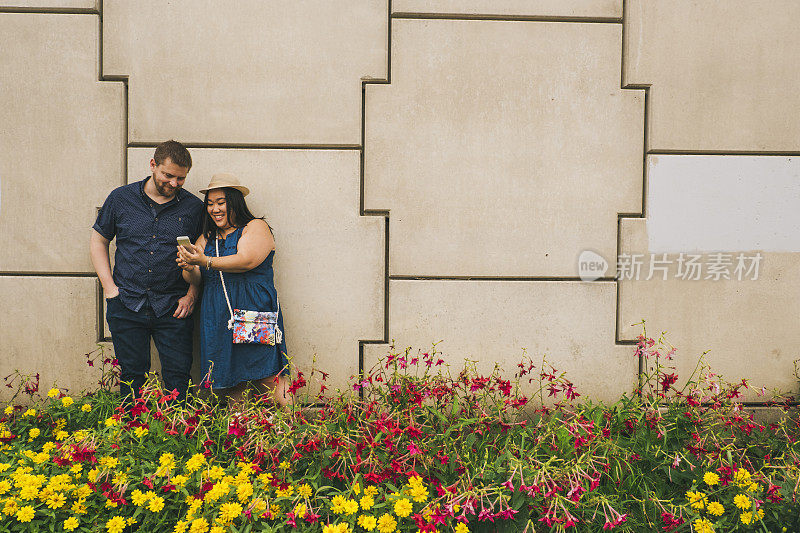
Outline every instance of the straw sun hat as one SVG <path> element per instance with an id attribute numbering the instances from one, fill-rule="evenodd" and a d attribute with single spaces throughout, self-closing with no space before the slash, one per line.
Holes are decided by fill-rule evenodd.
<path id="1" fill-rule="evenodd" d="M 241 184 L 239 179 L 235 175 L 228 173 L 218 173 L 213 175 L 207 187 L 198 191 L 201 193 L 205 193 L 213 189 L 227 187 L 237 189 L 246 197 L 249 193 L 249 189 Z"/>

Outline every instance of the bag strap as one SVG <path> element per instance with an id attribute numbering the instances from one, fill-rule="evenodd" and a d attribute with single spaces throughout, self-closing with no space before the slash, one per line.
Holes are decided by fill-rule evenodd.
<path id="1" fill-rule="evenodd" d="M 234 321 L 233 312 L 232 308 L 228 294 L 224 280 L 223 272 L 220 269 L 219 274 L 230 315 L 230 318 L 227 324 L 227 328 L 232 331 Z M 216 257 L 220 257 L 219 252 L 219 239 L 217 234 L 217 238 L 215 238 L 215 243 Z M 276 313 L 279 314 L 280 308 L 279 298 L 276 298 L 277 302 L 277 309 Z"/>
<path id="2" fill-rule="evenodd" d="M 227 324 L 227 329 L 233 329 L 233 312 L 230 301 L 227 291 L 222 271 L 220 269 L 219 274 L 223 289 L 224 294 L 229 311 L 230 315 L 230 318 Z M 218 245 L 219 241 L 219 237 L 217 234 L 215 241 L 216 256 L 220 258 L 219 251 L 219 247 Z"/>

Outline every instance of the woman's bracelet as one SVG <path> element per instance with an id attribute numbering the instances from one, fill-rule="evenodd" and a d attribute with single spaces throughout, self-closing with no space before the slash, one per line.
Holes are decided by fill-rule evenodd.
<path id="1" fill-rule="evenodd" d="M 211 269 L 212 263 L 212 257 L 208 257 L 207 260 L 206 265 L 206 269 L 209 270 Z"/>

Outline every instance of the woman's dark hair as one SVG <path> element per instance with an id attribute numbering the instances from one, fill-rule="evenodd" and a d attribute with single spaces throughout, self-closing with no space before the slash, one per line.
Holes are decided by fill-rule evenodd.
<path id="1" fill-rule="evenodd" d="M 227 215 L 231 226 L 238 228 L 246 226 L 251 220 L 258 219 L 264 220 L 264 217 L 255 217 L 249 209 L 241 191 L 228 187 L 222 187 L 225 195 Z M 217 227 L 208 212 L 208 192 L 206 192 L 204 198 L 205 212 L 203 217 L 202 232 L 208 242 L 216 237 Z M 269 231 L 273 232 L 271 226 Z"/>

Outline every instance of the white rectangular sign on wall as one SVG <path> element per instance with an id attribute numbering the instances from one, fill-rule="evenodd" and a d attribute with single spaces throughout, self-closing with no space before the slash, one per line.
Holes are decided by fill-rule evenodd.
<path id="1" fill-rule="evenodd" d="M 656 155 L 648 157 L 647 227 L 650 252 L 654 253 L 760 251 L 773 252 L 800 252 L 800 157 L 776 156 L 668 155 Z"/>

